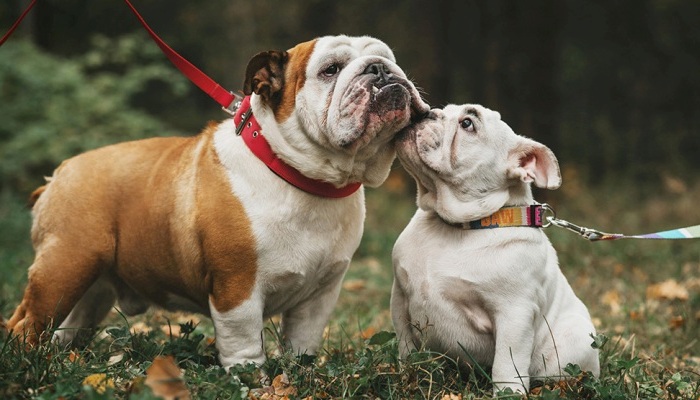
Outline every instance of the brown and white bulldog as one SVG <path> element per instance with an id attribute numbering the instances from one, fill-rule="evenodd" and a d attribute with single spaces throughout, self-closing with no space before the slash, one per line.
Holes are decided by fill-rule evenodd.
<path id="1" fill-rule="evenodd" d="M 9 330 L 35 343 L 52 326 L 60 326 L 53 336 L 64 342 L 73 341 L 81 329 L 95 327 L 116 303 L 127 316 L 142 313 L 152 304 L 171 309 L 194 311 L 211 316 L 216 330 L 216 343 L 223 367 L 250 362 L 261 364 L 265 358 L 261 335 L 264 318 L 282 313 L 282 336 L 294 352 L 314 354 L 339 293 L 341 282 L 362 235 L 365 210 L 363 188 L 341 198 L 329 198 L 305 192 L 283 180 L 252 152 L 238 133 L 233 119 L 209 127 L 197 136 L 182 138 L 156 138 L 119 144 L 90 151 L 63 162 L 46 185 L 34 192 L 32 239 L 36 252 L 23 299 L 8 323 Z M 361 184 L 378 187 L 386 178 L 395 155 L 392 139 L 413 117 L 429 111 L 416 89 L 398 66 L 388 45 L 371 37 L 331 36 L 305 42 L 289 50 L 259 53 L 249 62 L 243 91 L 250 95 L 251 112 L 262 130 L 249 137 L 265 137 L 275 157 L 311 180 L 321 180 L 335 188 Z"/>

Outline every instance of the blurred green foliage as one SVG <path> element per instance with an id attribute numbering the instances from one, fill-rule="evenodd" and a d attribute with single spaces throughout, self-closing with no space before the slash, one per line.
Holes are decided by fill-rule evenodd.
<path id="1" fill-rule="evenodd" d="M 176 130 L 142 110 L 134 107 L 133 103 L 154 81 L 163 82 L 165 87 L 161 95 L 182 97 L 188 90 L 190 84 L 176 71 L 161 62 L 159 50 L 145 38 L 135 35 L 126 35 L 115 40 L 100 36 L 94 38 L 92 48 L 83 55 L 67 58 L 50 55 L 26 40 L 11 40 L 0 50 L 0 168 L 0 191 L 9 191 L 23 194 L 31 192 L 63 160 L 86 150 L 117 142 L 145 137 L 176 134 Z"/>

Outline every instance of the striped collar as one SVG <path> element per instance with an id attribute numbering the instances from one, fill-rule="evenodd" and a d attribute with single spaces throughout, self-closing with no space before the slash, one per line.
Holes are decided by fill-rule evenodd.
<path id="1" fill-rule="evenodd" d="M 445 221 L 448 225 L 467 230 L 500 228 L 503 227 L 534 227 L 539 228 L 543 227 L 543 217 L 545 209 L 540 203 L 535 205 L 521 206 L 503 207 L 493 214 L 482 218 L 478 220 L 461 223 L 452 223 Z"/>

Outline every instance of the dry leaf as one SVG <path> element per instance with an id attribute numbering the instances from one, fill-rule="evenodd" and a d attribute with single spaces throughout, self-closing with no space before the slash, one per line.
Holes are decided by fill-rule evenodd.
<path id="1" fill-rule="evenodd" d="M 644 313 L 641 311 L 633 310 L 629 312 L 629 316 L 631 320 L 636 321 L 642 320 L 644 317 Z"/>
<path id="2" fill-rule="evenodd" d="M 280 374 L 273 379 L 272 386 L 274 389 L 276 395 L 281 396 L 295 395 L 297 393 L 297 389 L 291 385 L 288 378 L 286 374 Z"/>
<path id="3" fill-rule="evenodd" d="M 280 374 L 273 379 L 272 385 L 261 390 L 251 391 L 248 396 L 250 400 L 289 400 L 291 395 L 293 397 L 297 394 L 297 389 L 291 385 L 286 374 Z"/>
<path id="4" fill-rule="evenodd" d="M 614 289 L 611 289 L 604 293 L 601 300 L 602 303 L 610 307 L 611 313 L 615 315 L 620 313 L 621 309 L 620 300 L 620 295 L 618 291 Z"/>
<path id="5" fill-rule="evenodd" d="M 181 328 L 180 325 L 176 324 L 172 324 L 168 325 L 162 325 L 161 327 L 161 331 L 165 334 L 169 336 L 175 337 L 179 337 L 181 332 Z"/>
<path id="6" fill-rule="evenodd" d="M 646 292 L 647 299 L 663 300 L 661 299 L 687 301 L 689 297 L 688 290 L 683 286 L 679 284 L 676 280 L 671 279 L 660 283 L 648 286 Z"/>
<path id="7" fill-rule="evenodd" d="M 360 334 L 361 338 L 366 340 L 367 339 L 371 338 L 375 334 L 377 333 L 376 329 L 374 327 L 370 326 L 362 331 Z"/>
<path id="8" fill-rule="evenodd" d="M 124 357 L 124 353 L 119 353 L 110 357 L 107 363 L 108 366 L 111 366 L 118 363 L 122 361 Z"/>
<path id="9" fill-rule="evenodd" d="M 96 374 L 92 374 L 88 376 L 83 380 L 82 385 L 92 387 L 96 392 L 100 394 L 104 394 L 108 388 L 114 388 L 114 382 L 112 378 L 108 378 L 105 373 L 98 373 Z"/>
<path id="10" fill-rule="evenodd" d="M 145 334 L 149 333 L 152 329 L 152 328 L 143 322 L 139 321 L 131 325 L 130 329 L 131 335 L 142 334 L 140 333 Z"/>
<path id="11" fill-rule="evenodd" d="M 442 397 L 441 400 L 462 400 L 462 395 L 460 394 L 455 394 L 449 393 L 451 394 L 447 394 Z"/>
<path id="12" fill-rule="evenodd" d="M 81 359 L 80 354 L 72 350 L 71 351 L 68 356 L 68 360 L 72 363 L 76 363 L 75 362 L 80 360 Z"/>
<path id="13" fill-rule="evenodd" d="M 348 280 L 343 283 L 343 289 L 347 291 L 354 292 L 360 291 L 366 288 L 366 281 L 361 279 L 351 279 L 353 280 Z"/>
<path id="14" fill-rule="evenodd" d="M 165 399 L 172 399 L 185 400 L 190 399 L 190 394 L 182 377 L 182 373 L 180 369 L 176 364 L 172 356 L 159 356 L 154 359 L 152 364 L 146 371 L 146 376 L 145 384 L 150 387 L 154 395 L 158 396 Z"/>
<path id="15" fill-rule="evenodd" d="M 677 329 L 683 327 L 685 324 L 685 320 L 683 316 L 673 316 L 669 322 L 669 325 L 671 329 Z"/>

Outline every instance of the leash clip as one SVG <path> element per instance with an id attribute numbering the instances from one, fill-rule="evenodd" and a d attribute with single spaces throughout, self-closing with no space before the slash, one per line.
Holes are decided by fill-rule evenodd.
<path id="1" fill-rule="evenodd" d="M 234 97 L 233 101 L 228 105 L 230 106 L 224 107 L 222 105 L 222 110 L 233 117 L 235 115 L 242 104 L 243 99 L 244 98 L 239 95 L 233 92 L 230 92 L 233 97 Z"/>
<path id="2" fill-rule="evenodd" d="M 546 203 L 541 205 L 545 213 L 550 213 L 551 215 L 544 216 L 548 223 L 542 225 L 545 228 L 552 225 L 569 230 L 577 234 L 590 241 L 594 241 L 601 240 L 606 234 L 597 230 L 580 226 L 556 217 L 556 212 Z"/>

